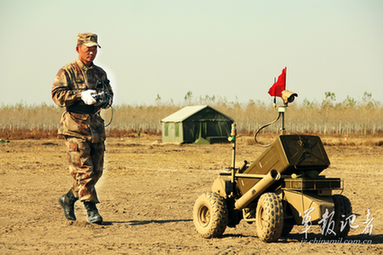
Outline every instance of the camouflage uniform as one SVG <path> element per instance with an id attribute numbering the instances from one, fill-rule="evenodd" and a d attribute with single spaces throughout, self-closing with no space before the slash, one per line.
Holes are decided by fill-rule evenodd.
<path id="1" fill-rule="evenodd" d="M 104 124 L 104 120 L 100 117 L 98 107 L 91 105 L 86 105 L 81 99 L 81 92 L 90 89 L 96 90 L 96 82 L 99 80 L 107 80 L 106 72 L 101 68 L 93 64 L 89 67 L 83 64 L 80 60 L 76 60 L 60 69 L 56 76 L 51 92 L 53 101 L 60 107 L 67 107 L 61 118 L 58 134 L 65 136 L 67 149 L 70 173 L 75 180 L 73 184 L 73 192 L 75 197 L 81 201 L 99 203 L 95 189 L 95 185 L 101 176 L 103 171 L 105 131 Z M 108 84 L 109 93 L 113 96 L 112 88 Z"/>

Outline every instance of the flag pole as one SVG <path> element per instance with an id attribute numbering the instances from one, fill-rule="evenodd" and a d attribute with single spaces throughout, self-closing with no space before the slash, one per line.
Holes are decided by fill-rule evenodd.
<path id="1" fill-rule="evenodd" d="M 285 89 L 286 91 L 287 83 L 287 65 L 285 68 Z"/>
<path id="2" fill-rule="evenodd" d="M 285 118 L 285 113 L 287 105 L 287 104 L 279 108 L 279 112 L 280 112 L 282 118 L 281 121 L 281 128 L 280 135 L 285 135 L 285 124 L 284 126 Z M 285 89 L 286 91 L 287 71 L 287 67 L 284 68 L 285 72 Z"/>
<path id="3" fill-rule="evenodd" d="M 274 107 L 276 107 L 277 106 L 276 101 L 276 95 L 274 95 Z M 276 82 L 276 77 L 274 77 L 274 83 L 273 84 L 277 83 Z"/>

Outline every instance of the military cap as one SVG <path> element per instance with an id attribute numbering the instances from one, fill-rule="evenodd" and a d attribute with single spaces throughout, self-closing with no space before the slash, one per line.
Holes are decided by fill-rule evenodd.
<path id="1" fill-rule="evenodd" d="M 98 44 L 98 38 L 96 34 L 90 33 L 81 33 L 77 35 L 77 43 L 78 45 L 83 44 L 88 47 L 97 46 L 100 48 L 102 47 Z"/>

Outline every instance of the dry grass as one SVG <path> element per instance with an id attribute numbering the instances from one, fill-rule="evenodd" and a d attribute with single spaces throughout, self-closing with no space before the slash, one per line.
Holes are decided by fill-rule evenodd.
<path id="1" fill-rule="evenodd" d="M 161 134 L 161 119 L 177 111 L 187 105 L 207 104 L 221 112 L 233 118 L 236 122 L 238 131 L 243 135 L 252 135 L 259 127 L 274 120 L 277 115 L 277 110 L 271 105 L 260 102 L 251 101 L 247 103 L 229 102 L 221 98 L 207 97 L 194 100 L 185 97 L 185 102 L 180 104 L 171 103 L 164 103 L 157 99 L 154 105 L 116 105 L 113 110 L 103 110 L 102 115 L 107 123 L 112 119 L 111 125 L 107 127 L 107 135 L 114 137 L 125 137 L 136 135 L 139 130 L 143 133 L 154 134 Z M 327 98 L 321 103 L 303 101 L 303 103 L 295 102 L 288 107 L 285 120 L 285 127 L 287 131 L 293 133 L 327 135 L 368 135 L 379 136 L 383 135 L 383 121 L 382 108 L 379 102 L 372 101 L 354 102 L 350 105 L 350 100 L 337 104 Z M 0 138 L 4 139 L 43 138 L 51 138 L 56 136 L 59 120 L 64 110 L 54 105 L 28 105 L 24 103 L 19 103 L 11 106 L 5 105 L 0 106 Z M 266 133 L 272 135 L 277 134 L 281 123 L 266 128 Z"/>

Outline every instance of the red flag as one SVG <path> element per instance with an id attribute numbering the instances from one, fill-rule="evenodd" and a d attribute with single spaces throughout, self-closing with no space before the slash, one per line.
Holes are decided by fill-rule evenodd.
<path id="1" fill-rule="evenodd" d="M 281 97 L 282 91 L 285 90 L 286 84 L 286 68 L 288 67 L 285 67 L 282 71 L 282 73 L 278 78 L 277 82 L 273 84 L 273 86 L 269 89 L 268 94 L 269 92 L 270 96 L 276 96 Z"/>

